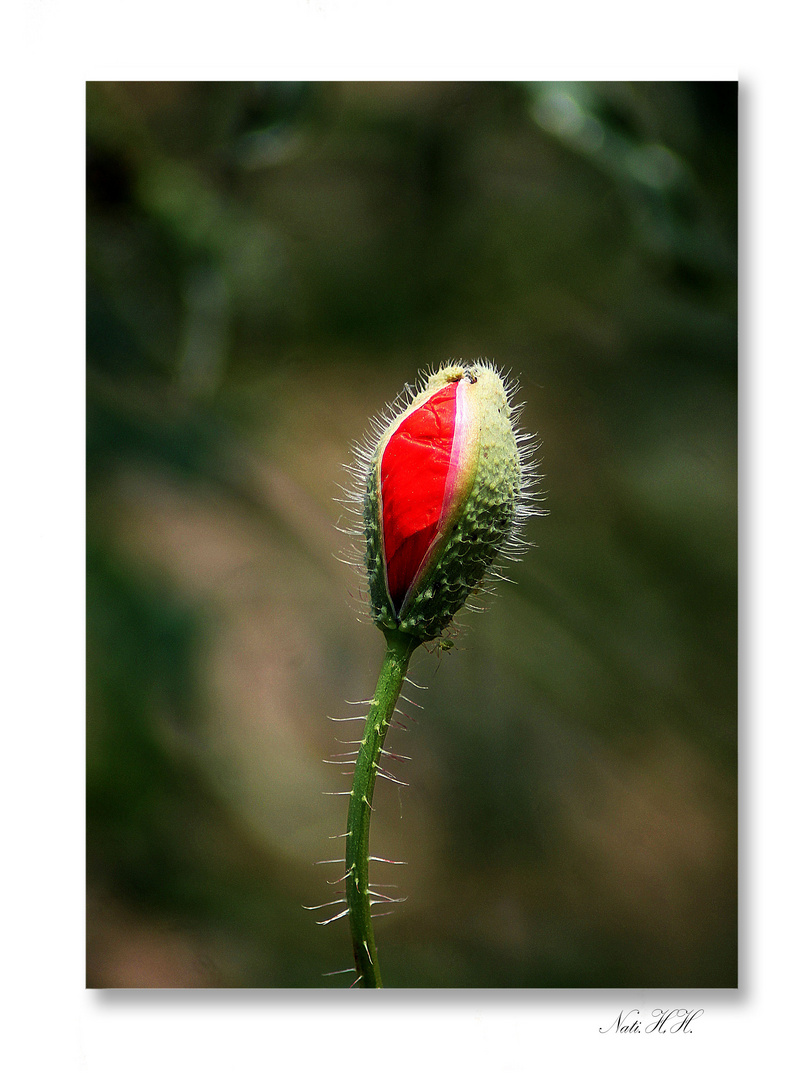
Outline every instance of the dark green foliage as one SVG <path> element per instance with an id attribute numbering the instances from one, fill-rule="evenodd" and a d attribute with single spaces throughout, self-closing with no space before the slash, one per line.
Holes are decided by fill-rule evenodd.
<path id="1" fill-rule="evenodd" d="M 429 688 L 418 728 L 391 734 L 391 747 L 414 758 L 397 770 L 412 788 L 376 791 L 374 822 L 385 856 L 410 860 L 397 882 L 410 897 L 378 930 L 388 986 L 733 986 L 736 981 L 737 479 L 736 84 L 313 84 L 124 83 L 88 85 L 87 317 L 89 981 L 94 985 L 323 986 L 322 972 L 349 966 L 346 922 L 319 929 L 303 907 L 332 897 L 316 859 L 339 856 L 346 801 L 320 797 L 334 732 L 324 717 L 371 693 L 382 647 L 376 627 L 353 622 L 338 552 L 336 482 L 369 417 L 420 369 L 454 357 L 488 357 L 520 378 L 524 428 L 539 433 L 548 516 L 530 523 L 531 551 L 447 655 L 415 653 L 410 671 Z"/>

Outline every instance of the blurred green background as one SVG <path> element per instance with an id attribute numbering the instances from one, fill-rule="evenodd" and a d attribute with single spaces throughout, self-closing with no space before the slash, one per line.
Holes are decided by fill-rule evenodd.
<path id="1" fill-rule="evenodd" d="M 94 987 L 317 987 L 347 985 L 351 977 L 322 974 L 351 964 L 346 920 L 321 928 L 309 906 L 332 899 L 339 868 L 315 862 L 340 856 L 347 800 L 320 794 L 350 786 L 325 760 L 355 733 L 326 719 L 358 711 L 344 703 L 371 695 L 383 651 L 383 637 L 358 611 L 359 578 L 341 560 L 338 495 L 351 445 L 377 411 L 428 364 L 488 356 L 520 378 L 524 427 L 540 435 L 545 509 L 527 528 L 533 546 L 485 614 L 462 614 L 464 629 L 449 654 L 416 653 L 418 723 L 391 732 L 389 748 L 413 758 L 397 770 L 409 789 L 377 783 L 371 852 L 400 861 L 377 878 L 409 899 L 376 925 L 384 979 L 390 987 L 729 987 L 737 984 L 736 751 L 736 330 L 737 84 L 733 83 L 457 84 L 91 83 L 87 91 L 87 407 L 88 985 Z"/>

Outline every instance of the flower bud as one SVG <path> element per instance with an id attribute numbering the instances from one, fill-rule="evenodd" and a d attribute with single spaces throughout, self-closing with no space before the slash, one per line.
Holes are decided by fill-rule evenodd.
<path id="1" fill-rule="evenodd" d="M 388 424 L 368 459 L 363 514 L 372 617 L 381 628 L 397 629 L 425 642 L 439 636 L 508 542 L 518 518 L 529 511 L 520 503 L 521 481 L 527 472 L 512 423 L 513 412 L 501 376 L 488 364 L 481 362 L 467 366 L 451 363 L 430 376 L 423 389 Z"/>

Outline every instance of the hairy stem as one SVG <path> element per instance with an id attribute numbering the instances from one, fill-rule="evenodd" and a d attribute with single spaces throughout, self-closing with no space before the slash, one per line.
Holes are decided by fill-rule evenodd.
<path id="1" fill-rule="evenodd" d="M 377 771 L 385 737 L 406 675 L 411 655 L 420 642 L 415 638 L 397 631 L 385 630 L 387 647 L 376 690 L 368 714 L 356 764 L 348 814 L 346 853 L 346 896 L 355 963 L 363 987 L 380 988 L 382 984 L 371 919 L 369 887 L 369 836 L 372 801 Z"/>

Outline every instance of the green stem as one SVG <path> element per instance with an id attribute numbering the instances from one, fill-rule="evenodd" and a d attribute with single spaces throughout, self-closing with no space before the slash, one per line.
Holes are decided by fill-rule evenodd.
<path id="1" fill-rule="evenodd" d="M 411 655 L 420 642 L 415 638 L 397 631 L 385 630 L 387 647 L 376 690 L 371 705 L 357 759 L 348 813 L 346 855 L 346 898 L 349 912 L 348 917 L 356 967 L 363 987 L 380 988 L 382 984 L 371 919 L 369 887 L 369 836 L 371 809 L 376 776 L 384 741 L 407 671 Z"/>

